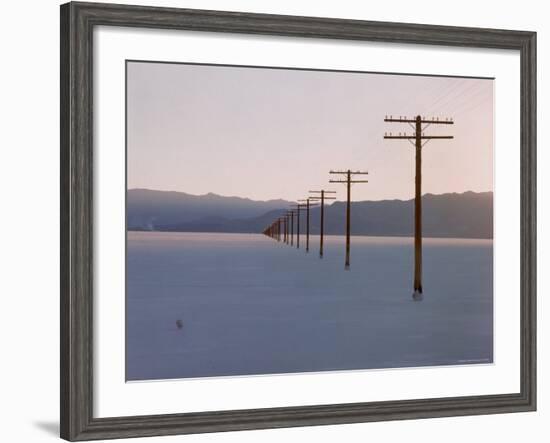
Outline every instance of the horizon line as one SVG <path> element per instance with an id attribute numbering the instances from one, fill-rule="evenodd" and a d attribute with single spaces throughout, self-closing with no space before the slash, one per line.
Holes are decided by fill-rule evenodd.
<path id="1" fill-rule="evenodd" d="M 264 234 L 260 232 L 233 232 L 211 231 L 186 231 L 164 230 L 154 230 L 127 228 L 125 233 L 136 232 L 167 234 L 198 234 L 196 235 L 207 234 L 234 235 L 251 235 L 264 236 Z M 455 240 L 459 241 L 468 240 L 479 240 L 494 241 L 494 236 L 488 237 L 467 237 L 427 236 L 423 236 L 423 240 L 428 239 Z M 406 239 L 414 240 L 414 235 L 392 235 L 360 234 L 351 234 L 351 237 L 391 238 Z M 345 237 L 345 234 L 324 233 L 324 237 Z M 309 237 L 320 237 L 319 233 L 312 234 Z"/>

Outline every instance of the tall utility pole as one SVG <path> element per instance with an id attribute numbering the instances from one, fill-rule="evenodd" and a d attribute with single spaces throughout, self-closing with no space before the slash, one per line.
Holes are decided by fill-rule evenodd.
<path id="1" fill-rule="evenodd" d="M 293 246 L 294 242 L 294 212 L 295 211 L 291 210 L 287 212 L 290 216 L 290 245 Z"/>
<path id="2" fill-rule="evenodd" d="M 272 233 L 271 237 L 275 240 L 277 239 L 277 223 L 278 222 L 274 221 L 271 226 L 271 229 Z"/>
<path id="3" fill-rule="evenodd" d="M 415 148 L 415 202 L 414 233 L 415 237 L 414 242 L 414 251 L 415 262 L 414 266 L 413 299 L 418 300 L 422 300 L 422 227 L 421 174 L 422 150 L 423 146 L 431 140 L 436 139 L 452 139 L 455 137 L 442 135 L 432 136 L 427 136 L 422 132 L 429 126 L 435 124 L 445 124 L 450 125 L 454 124 L 453 120 L 448 118 L 444 120 L 437 118 L 426 119 L 419 115 L 414 118 L 410 119 L 406 117 L 393 118 L 393 116 L 387 117 L 383 121 L 393 123 L 408 123 L 414 130 L 413 134 L 400 133 L 396 135 L 385 133 L 384 139 L 395 139 L 408 140 Z"/>
<path id="4" fill-rule="evenodd" d="M 306 252 L 309 252 L 309 246 L 310 226 L 310 208 L 314 207 L 319 205 L 312 203 L 314 204 L 311 203 L 312 197 L 308 197 L 307 199 L 302 199 L 297 201 L 306 202 Z"/>
<path id="5" fill-rule="evenodd" d="M 352 171 L 348 169 L 347 171 L 330 171 L 329 174 L 338 174 L 347 176 L 345 180 L 329 180 L 330 183 L 345 183 L 347 186 L 347 194 L 346 217 L 346 246 L 345 269 L 349 269 L 350 265 L 350 247 L 351 215 L 351 183 L 368 183 L 368 180 L 352 180 L 352 175 L 365 175 L 369 172 L 357 171 Z"/>
<path id="6" fill-rule="evenodd" d="M 277 241 L 280 242 L 281 240 L 281 235 L 282 227 L 281 225 L 283 220 L 282 218 L 278 218 L 277 223 Z"/>
<path id="7" fill-rule="evenodd" d="M 300 247 L 300 211 L 304 209 L 304 205 L 298 204 L 294 206 L 293 210 L 296 214 L 296 246 L 298 250 Z"/>
<path id="8" fill-rule="evenodd" d="M 294 211 L 296 212 L 297 220 L 297 237 L 296 245 L 298 250 L 300 247 L 300 215 L 301 211 L 306 210 L 306 206 L 307 205 L 298 203 L 294 207 Z"/>
<path id="9" fill-rule="evenodd" d="M 321 195 L 309 197 L 312 200 L 320 200 L 320 244 L 319 257 L 323 259 L 324 249 L 324 204 L 325 200 L 334 200 L 337 198 L 330 195 L 331 194 L 336 194 L 336 191 L 324 190 L 311 190 L 308 192 L 315 194 L 319 194 Z M 325 194 L 330 194 L 328 196 Z"/>
<path id="10" fill-rule="evenodd" d="M 288 246 L 290 239 L 290 216 L 288 212 L 287 212 L 285 216 L 285 220 L 286 238 L 286 243 Z"/>

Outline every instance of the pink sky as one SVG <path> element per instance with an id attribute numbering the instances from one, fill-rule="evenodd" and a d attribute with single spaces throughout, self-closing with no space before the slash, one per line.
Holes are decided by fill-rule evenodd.
<path id="1" fill-rule="evenodd" d="M 425 134 L 455 135 L 455 140 L 430 141 L 423 149 L 423 193 L 436 193 L 493 190 L 493 80 L 257 68 L 128 62 L 128 188 L 143 188 L 180 191 L 195 194 L 215 193 L 263 200 L 279 198 L 294 200 L 304 197 L 309 189 L 336 189 L 344 196 L 342 186 L 328 183 L 330 169 L 367 169 L 369 184 L 354 187 L 353 200 L 408 199 L 414 194 L 414 149 L 408 141 L 383 140 L 384 132 L 413 132 L 408 125 L 383 123 L 385 115 L 454 117 L 455 125 L 432 125 Z"/>

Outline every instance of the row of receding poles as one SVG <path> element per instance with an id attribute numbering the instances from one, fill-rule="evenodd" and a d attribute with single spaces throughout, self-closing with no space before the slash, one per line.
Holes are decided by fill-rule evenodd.
<path id="1" fill-rule="evenodd" d="M 285 243 L 294 246 L 294 220 L 296 217 L 296 248 L 300 249 L 300 216 L 302 211 L 306 211 L 306 252 L 309 252 L 310 238 L 310 208 L 320 206 L 320 232 L 319 255 L 322 259 L 324 252 L 324 208 L 326 200 L 334 200 L 337 198 L 332 195 L 337 191 L 323 190 L 308 191 L 311 195 L 305 199 L 301 199 L 287 211 L 285 215 L 276 219 L 264 230 L 264 234 L 280 242 L 281 240 Z M 349 269 L 350 265 L 351 231 L 351 185 L 355 183 L 367 183 L 367 180 L 354 180 L 352 176 L 359 175 L 365 175 L 369 172 L 348 170 L 344 171 L 335 171 L 331 170 L 328 174 L 337 175 L 344 175 L 345 179 L 329 180 L 330 183 L 339 183 L 346 184 L 347 188 L 346 219 L 346 239 L 345 262 L 345 269 Z"/>
<path id="2" fill-rule="evenodd" d="M 453 139 L 453 136 L 441 135 L 430 136 L 424 134 L 424 130 L 431 125 L 442 124 L 450 125 L 454 124 L 452 119 L 427 118 L 419 115 L 413 118 L 386 116 L 384 121 L 390 123 L 406 123 L 413 128 L 414 134 L 400 133 L 394 136 L 391 132 L 384 134 L 384 139 L 399 139 L 409 141 L 415 148 L 415 193 L 414 216 L 414 262 L 413 299 L 422 299 L 422 213 L 421 190 L 421 155 L 423 146 L 430 141 L 436 139 Z M 297 248 L 300 248 L 300 211 L 306 209 L 307 213 L 306 246 L 306 252 L 309 252 L 309 211 L 312 206 L 311 201 L 320 201 L 320 257 L 323 257 L 324 223 L 324 201 L 330 199 L 336 199 L 325 194 L 334 194 L 335 191 L 319 190 L 321 191 L 309 191 L 315 195 L 299 201 L 307 204 L 298 204 L 292 209 L 286 213 L 284 217 L 280 217 L 264 230 L 264 234 L 281 242 L 281 230 L 283 230 L 283 241 L 287 244 L 294 245 L 294 215 L 297 219 Z M 356 183 L 367 183 L 367 180 L 352 180 L 353 175 L 368 174 L 362 171 L 348 171 L 330 171 L 330 174 L 344 175 L 345 179 L 335 180 L 329 180 L 330 183 L 342 183 L 347 185 L 346 226 L 346 247 L 345 268 L 349 270 L 350 262 L 351 203 L 351 184 Z"/>

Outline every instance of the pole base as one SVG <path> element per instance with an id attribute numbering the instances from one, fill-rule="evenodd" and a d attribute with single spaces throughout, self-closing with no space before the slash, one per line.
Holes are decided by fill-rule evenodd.
<path id="1" fill-rule="evenodd" d="M 345 265 L 345 270 L 348 271 L 350 270 L 350 265 L 348 264 Z"/>
<path id="2" fill-rule="evenodd" d="M 416 301 L 422 301 L 423 299 L 423 293 L 421 291 L 417 290 L 416 289 L 412 295 L 413 300 Z"/>

